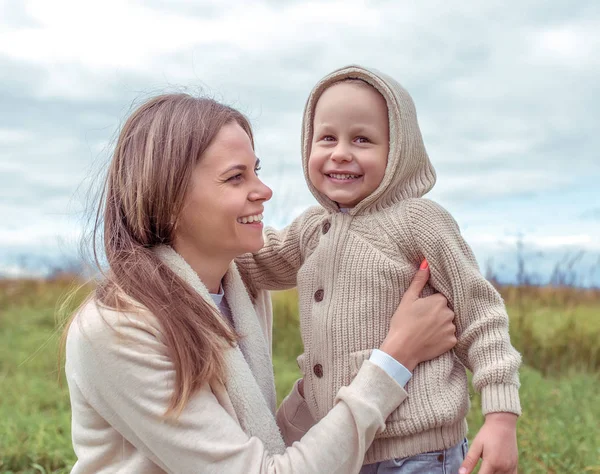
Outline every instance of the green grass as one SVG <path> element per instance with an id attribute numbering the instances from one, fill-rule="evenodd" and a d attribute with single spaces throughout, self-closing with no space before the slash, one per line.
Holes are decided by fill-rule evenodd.
<path id="1" fill-rule="evenodd" d="M 0 384 L 2 391 L 0 402 L 0 472 L 55 473 L 69 472 L 74 456 L 70 443 L 70 408 L 67 388 L 63 378 L 60 386 L 57 368 L 58 343 L 61 336 L 56 324 L 58 302 L 70 286 L 69 281 L 57 281 L 50 284 L 36 281 L 4 282 L 0 290 Z M 86 291 L 82 291 L 75 299 L 74 304 L 81 300 Z"/>
<path id="2" fill-rule="evenodd" d="M 520 392 L 523 414 L 518 421 L 519 473 L 573 473 L 600 472 L 600 431 L 597 424 L 600 419 L 600 398 L 598 390 L 600 379 L 597 374 L 573 373 L 560 377 L 544 377 L 540 372 L 525 366 L 520 372 L 522 388 Z M 468 417 L 469 429 L 468 437 L 471 441 L 484 421 L 480 411 L 481 404 L 479 395 L 472 393 L 472 407 Z"/>
<path id="3" fill-rule="evenodd" d="M 511 325 L 512 337 L 528 364 L 521 372 L 522 387 L 521 396 L 524 414 L 519 421 L 518 430 L 521 473 L 600 473 L 600 431 L 597 424 L 600 419 L 600 386 L 598 342 L 600 338 L 600 300 L 583 296 L 580 301 L 570 293 L 568 301 L 536 295 L 525 295 L 525 303 L 516 304 L 509 291 L 507 301 L 513 315 Z M 58 384 L 57 364 L 58 334 L 55 319 L 57 302 L 69 286 L 65 280 L 52 282 L 28 281 L 0 282 L 0 473 L 68 473 L 75 459 L 70 440 L 70 416 L 67 388 Z M 294 293 L 274 293 L 274 358 L 278 398 L 285 395 L 298 375 L 295 358 L 302 350 L 297 323 L 297 309 Z M 482 421 L 479 398 L 473 393 L 469 438 L 473 438 Z M 87 290 L 82 290 L 74 300 L 74 305 L 83 298 Z M 516 308 L 523 309 L 520 319 Z"/>

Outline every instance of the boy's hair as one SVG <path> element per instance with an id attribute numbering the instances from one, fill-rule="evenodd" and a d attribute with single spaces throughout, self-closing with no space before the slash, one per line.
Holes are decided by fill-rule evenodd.
<path id="1" fill-rule="evenodd" d="M 346 82 L 358 85 L 362 85 L 362 86 L 366 85 L 372 88 L 375 88 L 370 83 L 363 79 L 359 78 L 348 77 L 338 82 Z"/>
<path id="2" fill-rule="evenodd" d="M 328 86 L 328 88 L 332 87 L 339 84 L 346 83 L 354 84 L 360 86 L 367 86 L 376 90 L 377 90 L 374 86 L 365 80 L 360 78 L 351 77 L 347 77 L 335 82 Z"/>
<path id="3" fill-rule="evenodd" d="M 336 85 L 346 83 L 353 84 L 362 87 L 366 87 L 370 88 L 375 91 L 379 94 L 385 99 L 383 95 L 376 87 L 367 81 L 361 78 L 355 77 L 347 77 L 333 83 L 327 87 L 327 89 Z M 386 108 L 387 106 L 387 100 L 386 102 Z"/>

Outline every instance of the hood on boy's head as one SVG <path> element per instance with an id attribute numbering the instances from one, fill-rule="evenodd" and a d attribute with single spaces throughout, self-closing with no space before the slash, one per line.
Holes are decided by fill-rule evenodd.
<path id="1" fill-rule="evenodd" d="M 388 107 L 390 145 L 387 165 L 384 177 L 378 188 L 369 196 L 364 199 L 351 210 L 351 214 L 384 208 L 404 199 L 423 196 L 434 186 L 436 176 L 426 151 L 418 124 L 414 103 L 406 90 L 392 78 L 375 70 L 353 65 L 336 70 L 319 81 L 310 94 L 305 107 L 302 132 L 302 155 L 305 178 L 312 193 L 323 206 L 332 210 L 338 210 L 338 205 L 316 189 L 310 181 L 308 173 L 308 163 L 313 135 L 314 112 L 318 99 L 325 90 L 336 82 L 351 78 L 362 79 L 374 87 L 384 98 Z"/>

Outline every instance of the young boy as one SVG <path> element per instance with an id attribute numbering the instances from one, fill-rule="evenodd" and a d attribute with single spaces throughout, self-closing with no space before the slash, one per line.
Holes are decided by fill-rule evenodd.
<path id="1" fill-rule="evenodd" d="M 301 329 L 305 352 L 297 359 L 303 375 L 304 395 L 313 418 L 318 421 L 333 407 L 338 389 L 351 381 L 365 359 L 383 356 L 372 352 L 386 336 L 390 319 L 420 262 L 426 259 L 432 272 L 425 295 L 442 292 L 455 312 L 458 342 L 454 350 L 416 367 L 413 374 L 399 366 L 397 380 L 406 385 L 409 398 L 388 418 L 385 430 L 378 435 L 366 455 L 362 472 L 457 472 L 466 453 L 466 415 L 470 405 L 465 367 L 473 372 L 473 387 L 481 393 L 485 424 L 473 442 L 470 458 L 476 462 L 482 454 L 488 472 L 516 472 L 516 418 L 521 412 L 518 394 L 520 355 L 510 344 L 507 315 L 500 295 L 481 274 L 474 257 L 450 214 L 437 204 L 421 197 L 433 187 L 436 177 L 423 143 L 411 97 L 398 83 L 386 75 L 354 65 L 334 71 L 319 82 L 309 96 L 305 110 L 302 136 L 303 167 L 309 188 L 322 206 L 310 208 L 282 231 L 265 229 L 265 247 L 258 253 L 240 258 L 237 262 L 258 288 L 276 289 L 298 286 Z"/>

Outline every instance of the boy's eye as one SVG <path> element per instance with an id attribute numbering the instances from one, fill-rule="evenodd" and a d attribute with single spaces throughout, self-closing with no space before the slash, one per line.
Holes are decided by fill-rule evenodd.
<path id="1" fill-rule="evenodd" d="M 327 136 L 323 136 L 322 139 L 324 141 L 335 141 L 335 138 L 334 137 L 330 135 L 325 135 Z"/>
<path id="2" fill-rule="evenodd" d="M 366 137 L 361 136 L 356 138 L 356 141 L 360 143 L 368 143 L 369 141 L 370 140 Z"/>

